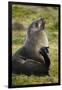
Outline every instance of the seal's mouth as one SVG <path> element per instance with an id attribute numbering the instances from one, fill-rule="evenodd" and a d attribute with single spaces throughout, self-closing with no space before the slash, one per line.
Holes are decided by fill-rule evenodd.
<path id="1" fill-rule="evenodd" d="M 45 28 L 45 22 L 44 18 L 40 18 L 38 21 L 38 25 L 41 30 Z"/>

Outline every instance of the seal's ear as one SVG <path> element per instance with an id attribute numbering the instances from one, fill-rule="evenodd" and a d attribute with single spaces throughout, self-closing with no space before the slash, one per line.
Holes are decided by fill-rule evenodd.
<path id="1" fill-rule="evenodd" d="M 32 28 L 32 23 L 28 28 L 28 32 L 27 33 L 29 37 L 34 31 Z"/>

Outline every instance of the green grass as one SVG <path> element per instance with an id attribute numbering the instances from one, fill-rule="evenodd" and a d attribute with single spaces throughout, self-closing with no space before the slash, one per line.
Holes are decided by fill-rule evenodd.
<path id="1" fill-rule="evenodd" d="M 46 25 L 45 27 L 49 42 L 49 47 L 51 48 L 49 48 L 51 63 L 49 72 L 50 74 L 50 76 L 37 76 L 33 75 L 29 76 L 25 75 L 20 75 L 12 74 L 12 85 L 25 85 L 38 84 L 42 84 L 53 83 L 57 83 L 58 81 L 58 10 L 57 8 L 47 7 L 48 8 L 42 7 L 43 8 L 39 7 L 35 7 L 36 9 L 33 8 L 33 9 L 30 7 L 25 6 L 21 5 L 23 6 L 18 6 L 14 5 L 12 8 L 12 18 L 16 21 L 22 22 L 20 21 L 24 22 L 23 23 L 28 25 L 29 27 L 29 24 L 33 21 L 31 20 L 35 19 L 39 17 L 43 17 L 42 16 L 44 17 L 46 21 Z M 14 31 L 16 30 L 12 31 L 12 54 L 14 54 L 17 50 L 19 48 L 23 46 L 25 40 L 26 32 L 27 31 Z"/>

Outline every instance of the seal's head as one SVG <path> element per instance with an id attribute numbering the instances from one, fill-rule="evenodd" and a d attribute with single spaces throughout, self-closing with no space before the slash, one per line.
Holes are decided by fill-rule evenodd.
<path id="1" fill-rule="evenodd" d="M 40 18 L 40 19 L 33 21 L 29 27 L 29 29 L 32 33 L 33 32 L 40 30 L 44 30 L 45 26 L 45 22 L 44 18 Z"/>

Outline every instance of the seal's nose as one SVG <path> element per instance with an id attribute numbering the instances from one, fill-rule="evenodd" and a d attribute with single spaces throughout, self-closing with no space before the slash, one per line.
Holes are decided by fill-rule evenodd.
<path id="1" fill-rule="evenodd" d="M 45 28 L 45 21 L 43 17 L 41 17 L 38 22 L 39 24 L 39 28 L 40 26 L 42 30 L 43 29 Z"/>
<path id="2" fill-rule="evenodd" d="M 44 22 L 45 22 L 45 19 L 42 17 L 39 19 Z"/>
<path id="3" fill-rule="evenodd" d="M 43 17 L 39 19 L 41 20 L 43 25 L 45 24 L 45 20 Z"/>
<path id="4" fill-rule="evenodd" d="M 43 16 L 42 18 L 41 16 L 40 20 L 44 20 Z"/>

